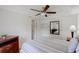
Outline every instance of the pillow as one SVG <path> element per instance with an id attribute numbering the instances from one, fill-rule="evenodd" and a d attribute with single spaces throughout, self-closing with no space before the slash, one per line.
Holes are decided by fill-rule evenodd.
<path id="1" fill-rule="evenodd" d="M 76 53 L 79 53 L 79 42 L 76 49 Z"/>
<path id="2" fill-rule="evenodd" d="M 78 44 L 78 40 L 76 38 L 72 38 L 70 41 L 70 43 L 68 47 L 68 52 L 70 53 L 74 53 L 72 52 L 76 51 L 77 46 Z"/>

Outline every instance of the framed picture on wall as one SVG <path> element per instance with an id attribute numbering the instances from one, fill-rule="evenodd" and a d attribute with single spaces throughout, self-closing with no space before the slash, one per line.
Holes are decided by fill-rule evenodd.
<path id="1" fill-rule="evenodd" d="M 50 21 L 50 34 L 59 35 L 60 33 L 60 21 Z"/>

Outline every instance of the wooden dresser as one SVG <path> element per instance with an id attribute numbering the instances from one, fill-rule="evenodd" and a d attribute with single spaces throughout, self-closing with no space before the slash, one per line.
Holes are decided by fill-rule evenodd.
<path id="1" fill-rule="evenodd" d="M 5 37 L 7 38 L 0 38 L 0 53 L 18 53 L 19 51 L 19 45 L 18 36 L 17 36 L 10 35 L 10 36 Z"/>

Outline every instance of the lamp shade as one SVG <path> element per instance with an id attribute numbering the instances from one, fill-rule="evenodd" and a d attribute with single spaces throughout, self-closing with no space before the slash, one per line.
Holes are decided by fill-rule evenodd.
<path id="1" fill-rule="evenodd" d="M 70 27 L 70 31 L 73 32 L 77 31 L 76 30 L 76 29 L 75 25 L 71 25 Z"/>

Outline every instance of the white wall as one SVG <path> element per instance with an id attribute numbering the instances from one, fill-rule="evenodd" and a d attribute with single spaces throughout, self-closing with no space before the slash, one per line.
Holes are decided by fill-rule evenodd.
<path id="1" fill-rule="evenodd" d="M 77 27 L 77 16 L 76 15 L 67 15 L 67 16 L 64 16 L 63 15 L 59 17 L 59 16 L 58 17 L 56 15 L 54 16 L 54 15 L 52 15 L 46 18 L 46 17 L 41 17 L 40 15 L 39 17 L 36 18 L 37 20 L 36 21 L 37 21 L 37 36 L 39 38 L 41 37 L 42 38 L 42 37 L 48 37 L 48 38 L 51 37 L 53 39 L 52 37 L 53 35 L 50 35 L 50 21 L 60 21 L 60 35 L 58 36 L 57 37 L 63 37 L 66 41 L 67 35 L 70 32 L 69 29 L 71 25 L 75 25 Z M 56 37 L 56 36 L 55 37 Z"/>
<path id="2" fill-rule="evenodd" d="M 77 29 L 78 31 L 79 29 L 79 14 L 77 14 L 77 26 L 78 24 Z"/>
<path id="3" fill-rule="evenodd" d="M 31 38 L 31 20 L 25 15 L 24 15 L 10 11 L 6 10 L 1 10 L 0 8 L 0 34 L 6 34 L 10 35 L 10 34 L 14 35 L 18 35 L 20 39 L 19 38 L 20 42 L 20 48 L 22 44 L 22 43 L 28 39 L 30 40 Z"/>
<path id="4" fill-rule="evenodd" d="M 71 9 L 71 14 L 76 15 L 77 19 L 77 30 L 79 30 L 79 6 L 77 6 L 77 7 L 72 10 Z"/>
<path id="5" fill-rule="evenodd" d="M 62 38 L 63 36 L 66 40 L 67 36 L 67 34 L 71 31 L 69 29 L 71 25 L 75 25 L 77 28 L 77 16 L 75 15 L 69 15 L 60 19 L 62 20 L 61 23 L 61 30 Z"/>

